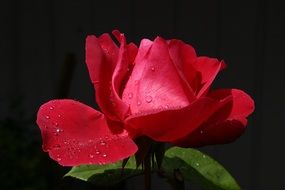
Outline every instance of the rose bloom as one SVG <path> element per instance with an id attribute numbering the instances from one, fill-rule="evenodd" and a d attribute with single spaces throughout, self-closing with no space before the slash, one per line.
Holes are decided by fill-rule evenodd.
<path id="1" fill-rule="evenodd" d="M 107 164 L 126 158 L 135 154 L 138 148 L 134 141 L 138 137 L 146 136 L 157 142 L 165 142 L 184 147 L 196 147 L 213 144 L 230 143 L 243 133 L 247 124 L 247 116 L 254 111 L 254 101 L 244 92 L 237 89 L 224 89 L 212 90 L 210 86 L 218 73 L 225 68 L 225 63 L 214 58 L 198 56 L 192 46 L 176 39 L 168 40 L 158 37 L 153 41 L 144 38 L 138 47 L 132 43 L 127 44 L 124 35 L 117 31 L 112 32 L 120 44 L 119 48 L 109 35 L 105 33 L 98 37 L 91 35 L 86 38 L 86 61 L 90 77 L 96 93 L 96 100 L 102 112 L 100 112 L 78 101 L 66 99 L 49 101 L 41 106 L 37 116 L 37 123 L 40 128 L 43 140 L 43 150 L 48 152 L 50 157 L 63 166 L 72 166 L 84 164 Z"/>

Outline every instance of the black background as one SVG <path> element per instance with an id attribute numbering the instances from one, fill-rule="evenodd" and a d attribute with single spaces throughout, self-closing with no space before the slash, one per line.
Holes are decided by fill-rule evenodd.
<path id="1" fill-rule="evenodd" d="M 234 143 L 226 145 L 210 146 L 202 149 L 223 164 L 237 180 L 243 189 L 265 190 L 270 189 L 284 189 L 284 154 L 283 141 L 285 132 L 284 123 L 284 113 L 283 109 L 285 105 L 284 74 L 284 9 L 280 1 L 258 0 L 222 1 L 224 0 L 157 0 L 119 0 L 115 1 L 77 0 L 29 0 L 25 1 L 15 0 L 0 1 L 0 125 L 0 160 L 1 170 L 0 189 L 70 189 L 77 187 L 88 188 L 86 184 L 60 179 L 65 170 L 48 159 L 46 154 L 41 152 L 41 144 L 39 129 L 34 125 L 35 115 L 39 106 L 43 103 L 51 99 L 62 96 L 77 99 L 96 108 L 93 91 L 84 61 L 84 45 L 86 34 L 92 34 L 99 35 L 105 32 L 110 32 L 114 29 L 119 29 L 126 34 L 128 41 L 133 41 L 137 43 L 143 38 L 153 39 L 158 35 L 167 38 L 179 38 L 194 46 L 198 54 L 224 59 L 229 67 L 216 78 L 215 86 L 220 87 L 240 88 L 249 93 L 256 102 L 256 110 L 249 120 L 248 128 L 245 134 Z M 67 69 L 65 63 L 76 63 L 69 87 L 63 90 L 60 85 L 66 83 L 61 79 Z M 126 185 L 128 189 L 141 189 L 141 179 L 133 179 Z M 156 179 L 154 186 L 162 188 L 163 183 Z"/>

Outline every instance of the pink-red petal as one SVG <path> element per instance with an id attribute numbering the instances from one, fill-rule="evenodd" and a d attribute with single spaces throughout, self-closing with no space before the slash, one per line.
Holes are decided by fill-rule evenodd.
<path id="1" fill-rule="evenodd" d="M 198 98 L 205 94 L 214 80 L 219 71 L 224 68 L 224 62 L 219 61 L 218 59 L 206 57 L 198 57 L 196 61 L 197 62 L 194 62 L 193 66 L 198 73 L 200 80 L 200 86 L 198 86 L 197 92 L 197 96 Z"/>
<path id="2" fill-rule="evenodd" d="M 177 109 L 169 107 L 165 108 L 142 113 L 129 117 L 126 121 L 126 129 L 137 130 L 141 134 L 145 135 L 157 141 L 167 142 L 171 142 L 181 138 L 188 134 L 192 133 L 194 131 L 203 123 L 209 119 L 209 117 L 226 104 L 230 99 L 226 99 L 220 102 L 210 98 L 202 97 L 194 102 L 190 105 L 186 107 L 181 109 Z"/>
<path id="3" fill-rule="evenodd" d="M 221 62 L 216 59 L 207 57 L 197 57 L 194 48 L 188 44 L 184 43 L 183 41 L 177 40 L 169 40 L 169 51 L 172 59 L 178 71 L 182 77 L 186 79 L 188 83 L 191 88 L 192 92 L 196 94 L 198 98 L 207 92 L 211 84 L 216 76 L 221 69 L 225 68 L 224 62 Z"/>
<path id="4" fill-rule="evenodd" d="M 113 134 L 108 127 L 103 114 L 79 102 L 71 100 L 53 100 L 41 106 L 38 112 L 37 119 L 37 123 L 41 131 L 43 142 L 43 149 L 49 153 L 50 157 L 63 166 L 74 166 L 84 164 L 106 164 L 121 160 L 132 155 L 137 151 L 137 147 L 135 144 L 125 131 L 120 134 Z"/>
<path id="5" fill-rule="evenodd" d="M 131 110 L 132 114 L 150 111 L 154 109 L 169 107 L 184 107 L 189 105 L 189 101 L 182 84 L 179 76 L 177 72 L 175 72 L 175 67 L 172 62 L 169 55 L 168 47 L 166 41 L 158 37 L 152 42 L 148 40 L 143 40 L 140 45 L 133 70 L 124 90 L 122 98 L 124 102 L 130 105 Z"/>
<path id="6" fill-rule="evenodd" d="M 119 93 L 119 89 L 127 69 L 128 65 L 128 60 L 124 59 L 126 57 L 127 51 L 124 44 L 121 43 L 120 50 L 116 45 L 108 34 L 104 34 L 97 38 L 94 36 L 88 36 L 86 40 L 86 61 L 91 79 L 95 87 L 96 95 L 96 100 L 99 105 L 101 109 L 105 114 L 108 119 L 114 121 L 120 121 L 124 118 L 128 111 L 128 107 L 121 99 Z"/>
<path id="7" fill-rule="evenodd" d="M 198 72 L 194 69 L 193 65 L 197 58 L 196 52 L 195 51 L 193 47 L 183 42 L 184 41 L 173 39 L 175 40 L 171 40 L 168 42 L 169 50 L 170 55 L 173 62 L 176 67 L 177 71 L 180 75 L 186 82 L 189 86 L 190 90 L 192 94 L 195 94 L 200 84 L 200 76 Z"/>
<path id="8" fill-rule="evenodd" d="M 245 131 L 247 123 L 246 117 L 252 113 L 254 109 L 254 102 L 247 94 L 240 90 L 234 89 L 224 89 L 220 90 L 217 90 L 210 93 L 209 96 L 217 100 L 223 101 L 225 98 L 232 97 L 232 100 L 223 106 L 219 111 L 214 114 L 204 123 L 192 133 L 180 139 L 173 143 L 180 146 L 189 147 L 198 147 L 213 144 L 221 144 L 228 143 L 233 141 L 237 138 Z"/>

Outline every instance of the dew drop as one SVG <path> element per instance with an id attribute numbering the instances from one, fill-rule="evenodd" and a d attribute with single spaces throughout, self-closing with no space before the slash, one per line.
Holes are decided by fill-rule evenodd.
<path id="1" fill-rule="evenodd" d="M 52 106 L 50 106 L 49 109 L 52 110 L 55 108 Z"/>
<path id="2" fill-rule="evenodd" d="M 128 96 L 129 99 L 132 99 L 133 97 L 133 93 L 129 93 Z"/>
<path id="3" fill-rule="evenodd" d="M 152 97 L 150 96 L 146 96 L 145 100 L 146 100 L 147 103 L 150 103 L 152 101 Z"/>
<path id="4" fill-rule="evenodd" d="M 102 140 L 101 139 L 100 144 L 101 146 L 105 146 L 106 144 L 106 142 Z"/>
<path id="5" fill-rule="evenodd" d="M 56 126 L 60 125 L 56 122 L 53 124 Z"/>
<path id="6" fill-rule="evenodd" d="M 45 117 L 46 119 L 50 119 L 50 116 L 46 115 Z"/>
<path id="7" fill-rule="evenodd" d="M 151 71 L 155 72 L 153 71 L 155 71 L 155 67 L 151 67 Z"/>
<path id="8" fill-rule="evenodd" d="M 56 148 L 60 148 L 61 146 L 58 144 L 56 144 L 52 147 Z"/>
<path id="9" fill-rule="evenodd" d="M 200 134 L 203 134 L 205 132 L 202 130 L 201 129 Z"/>
<path id="10" fill-rule="evenodd" d="M 57 137 L 61 131 L 62 132 L 64 130 L 57 128 L 54 133 Z"/>
<path id="11" fill-rule="evenodd" d="M 58 114 L 58 117 L 61 118 L 61 116 L 62 115 Z"/>
<path id="12" fill-rule="evenodd" d="M 138 101 L 137 104 L 139 107 L 141 105 L 141 101 Z"/>
<path id="13" fill-rule="evenodd" d="M 169 105 L 168 104 L 164 106 L 166 107 L 164 108 L 169 109 Z"/>
<path id="14" fill-rule="evenodd" d="M 62 159 L 59 157 L 57 157 L 57 161 L 61 161 Z"/>
<path id="15" fill-rule="evenodd" d="M 102 157 L 106 157 L 108 156 L 104 153 L 103 152 Z"/>
<path id="16" fill-rule="evenodd" d="M 95 152 L 96 155 L 99 155 L 100 153 L 99 149 L 98 151 L 97 149 Z"/>
<path id="17" fill-rule="evenodd" d="M 201 156 L 204 158 L 206 158 L 206 155 Z"/>
<path id="18" fill-rule="evenodd" d="M 93 154 L 89 154 L 89 155 L 90 158 L 94 158 L 94 155 Z"/>
<path id="19" fill-rule="evenodd" d="M 199 163 L 196 163 L 196 166 L 199 166 Z"/>

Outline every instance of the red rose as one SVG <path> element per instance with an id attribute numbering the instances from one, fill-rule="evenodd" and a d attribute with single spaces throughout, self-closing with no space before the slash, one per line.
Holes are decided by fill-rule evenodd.
<path id="1" fill-rule="evenodd" d="M 114 35 L 120 43 L 119 48 L 108 34 L 103 34 L 98 38 L 94 36 L 88 36 L 86 40 L 86 60 L 91 80 L 96 90 L 96 99 L 103 113 L 102 113 L 74 100 L 53 100 L 41 106 L 38 113 L 37 122 L 41 130 L 43 141 L 43 149 L 48 152 L 51 158 L 66 166 L 71 166 L 83 164 L 93 164 L 108 163 L 123 159 L 132 155 L 137 151 L 137 147 L 133 139 L 140 136 L 147 136 L 156 141 L 169 142 L 179 146 L 194 147 L 212 144 L 231 142 L 242 134 L 245 129 L 247 122 L 246 117 L 254 111 L 254 102 L 247 94 L 240 90 L 232 89 L 211 90 L 210 86 L 218 72 L 224 68 L 225 64 L 217 59 L 197 56 L 193 47 L 179 40 L 165 40 L 158 36 L 153 42 L 147 39 L 142 40 L 138 49 L 133 43 L 127 44 L 124 35 L 114 30 Z"/>

